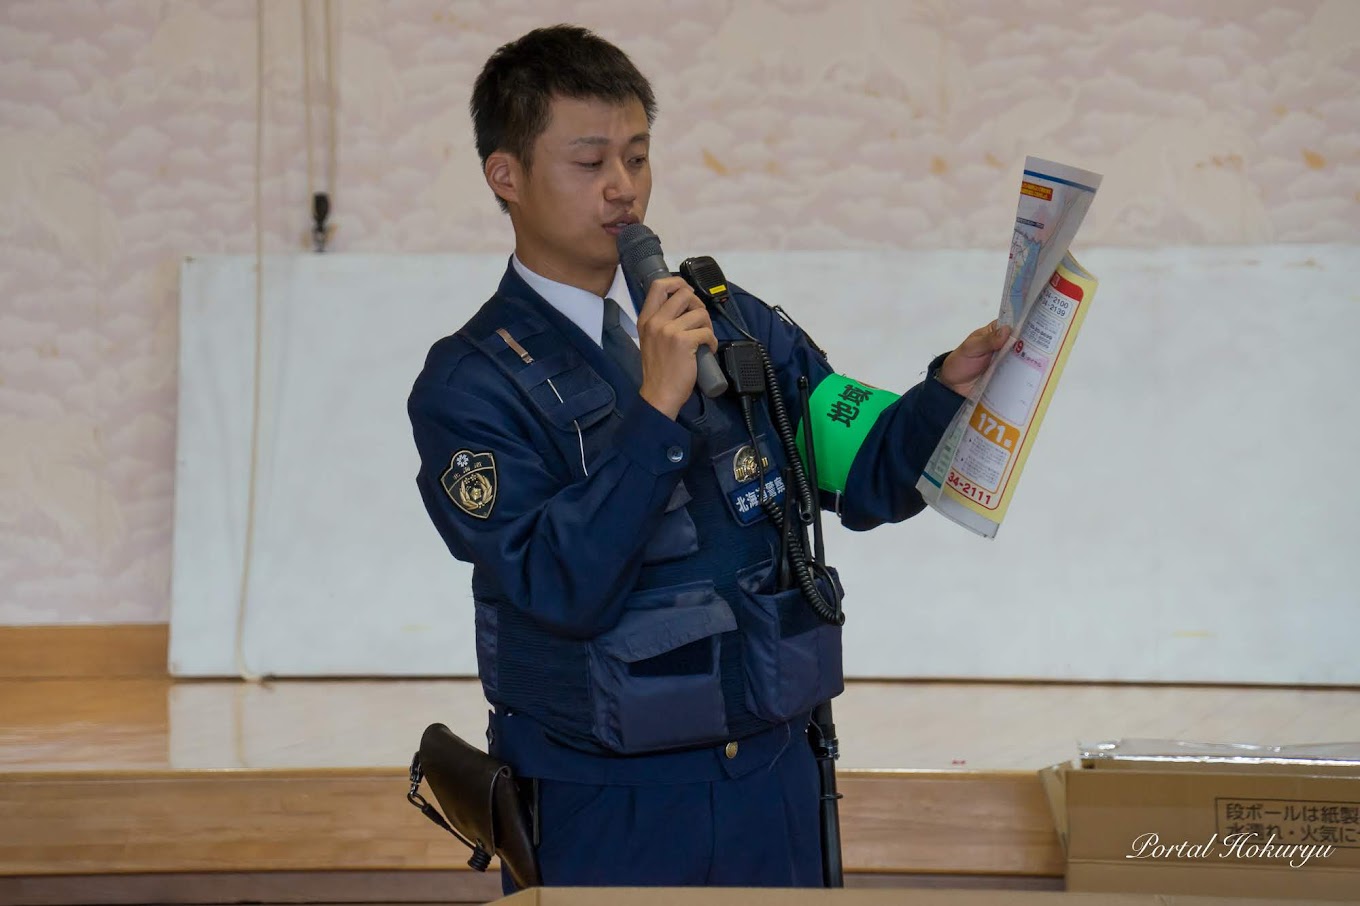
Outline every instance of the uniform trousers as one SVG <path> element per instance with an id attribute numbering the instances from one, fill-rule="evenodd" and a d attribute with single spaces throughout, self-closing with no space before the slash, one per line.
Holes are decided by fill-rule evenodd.
<path id="1" fill-rule="evenodd" d="M 818 772 L 811 748 L 802 734 L 797 734 L 771 764 L 739 778 L 706 782 L 626 786 L 539 780 L 540 844 L 537 857 L 545 886 L 681 886 L 822 887 Z M 502 871 L 503 888 L 507 894 L 516 890 L 507 872 Z"/>

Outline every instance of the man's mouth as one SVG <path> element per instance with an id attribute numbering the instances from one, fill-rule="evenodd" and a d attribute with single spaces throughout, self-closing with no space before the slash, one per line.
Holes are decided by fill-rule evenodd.
<path id="1" fill-rule="evenodd" d="M 631 215 L 626 215 L 616 220 L 604 224 L 604 229 L 612 236 L 617 237 L 622 230 L 628 225 L 638 223 L 639 219 L 635 216 Z"/>

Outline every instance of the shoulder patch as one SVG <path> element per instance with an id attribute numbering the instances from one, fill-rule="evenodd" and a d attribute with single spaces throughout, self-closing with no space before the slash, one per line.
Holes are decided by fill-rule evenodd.
<path id="1" fill-rule="evenodd" d="M 457 507 L 469 515 L 481 519 L 488 518 L 494 506 L 497 490 L 497 476 L 494 455 L 489 452 L 474 453 L 467 450 L 461 450 L 453 454 L 449 467 L 441 477 L 441 484 L 451 500 Z"/>

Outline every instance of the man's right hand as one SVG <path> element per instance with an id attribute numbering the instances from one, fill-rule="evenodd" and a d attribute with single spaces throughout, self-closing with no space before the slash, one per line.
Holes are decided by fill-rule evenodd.
<path id="1" fill-rule="evenodd" d="M 640 394 L 644 400 L 671 419 L 675 419 L 684 403 L 694 390 L 697 375 L 696 350 L 705 344 L 715 352 L 718 346 L 708 311 L 682 277 L 669 277 L 654 280 L 638 318 L 638 327 L 643 376 Z"/>

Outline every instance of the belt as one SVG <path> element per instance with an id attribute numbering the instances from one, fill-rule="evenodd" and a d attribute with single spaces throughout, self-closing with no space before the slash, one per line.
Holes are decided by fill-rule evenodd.
<path id="1" fill-rule="evenodd" d="M 777 725 L 745 737 L 689 749 L 636 755 L 621 755 L 586 752 L 554 739 L 543 724 L 521 713 L 497 710 L 490 713 L 488 739 L 490 753 L 511 765 L 517 777 L 606 785 L 644 785 L 709 782 L 740 777 L 774 763 L 791 744 L 807 744 L 804 735 L 807 719 Z"/>

